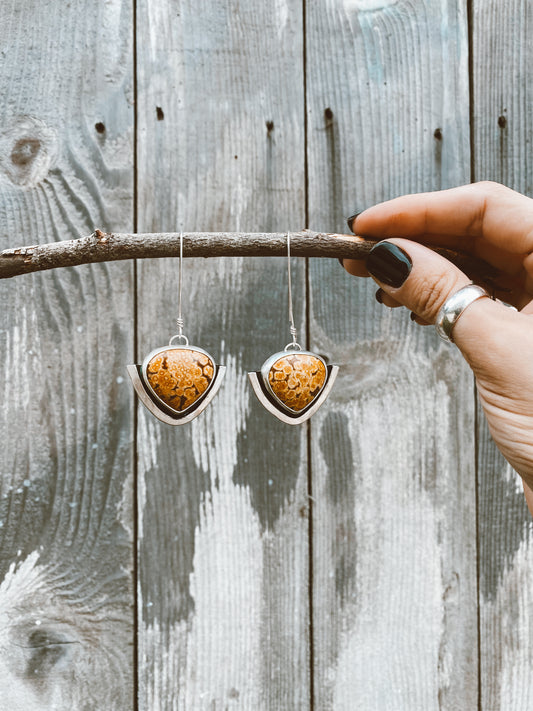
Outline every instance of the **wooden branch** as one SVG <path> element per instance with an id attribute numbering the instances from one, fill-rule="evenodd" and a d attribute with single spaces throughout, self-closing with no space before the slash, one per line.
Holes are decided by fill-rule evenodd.
<path id="1" fill-rule="evenodd" d="M 72 240 L 8 249 L 0 252 L 0 279 L 7 278 L 32 272 L 91 263 L 130 259 L 178 257 L 180 247 L 180 233 L 127 234 L 105 233 L 97 229 L 92 235 Z M 287 252 L 287 233 L 183 233 L 183 257 L 262 257 L 285 256 Z M 375 242 L 360 236 L 304 230 L 300 232 L 291 232 L 291 256 L 364 259 Z M 471 277 L 485 282 L 496 275 L 496 270 L 488 264 L 465 253 L 441 248 L 433 249 L 457 265 Z"/>

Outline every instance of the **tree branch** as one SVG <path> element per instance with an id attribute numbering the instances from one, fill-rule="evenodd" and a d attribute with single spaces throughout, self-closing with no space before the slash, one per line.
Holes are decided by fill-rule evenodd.
<path id="1" fill-rule="evenodd" d="M 91 263 L 130 259 L 175 257 L 179 256 L 180 233 L 123 234 L 103 232 L 97 229 L 92 235 L 72 240 L 8 249 L 0 252 L 0 279 L 7 278 L 32 272 Z M 262 257 L 285 256 L 287 252 L 287 233 L 183 233 L 183 257 Z M 304 230 L 300 232 L 291 232 L 291 255 L 305 257 L 351 258 L 356 259 L 364 258 L 376 242 L 359 236 L 318 232 Z M 441 248 L 433 249 L 457 265 L 472 278 L 482 282 L 495 277 L 496 271 L 492 266 L 465 253 Z"/>

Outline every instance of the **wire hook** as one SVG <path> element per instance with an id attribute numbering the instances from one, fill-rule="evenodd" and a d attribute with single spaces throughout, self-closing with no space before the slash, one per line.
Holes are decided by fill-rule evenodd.
<path id="1" fill-rule="evenodd" d="M 297 343 L 297 330 L 295 326 L 294 320 L 292 298 L 292 288 L 291 267 L 290 238 L 290 232 L 287 230 L 287 259 L 288 281 L 288 296 L 290 333 L 292 337 L 292 343 L 288 344 L 285 349 L 301 350 L 301 346 Z"/>

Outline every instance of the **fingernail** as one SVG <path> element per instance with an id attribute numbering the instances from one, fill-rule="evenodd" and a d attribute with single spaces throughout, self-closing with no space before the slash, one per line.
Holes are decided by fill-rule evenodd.
<path id="1" fill-rule="evenodd" d="M 410 318 L 413 322 L 416 321 L 417 315 L 413 312 L 410 313 Z"/>
<path id="2" fill-rule="evenodd" d="M 412 267 L 412 263 L 410 257 L 401 249 L 392 243 L 386 242 L 380 242 L 371 249 L 366 260 L 366 267 L 369 273 L 379 281 L 387 285 L 397 288 L 403 284 L 409 275 Z"/>
<path id="3" fill-rule="evenodd" d="M 338 258 L 338 261 L 341 266 L 342 268 L 343 266 L 343 258 Z"/>
<path id="4" fill-rule="evenodd" d="M 349 228 L 349 229 L 353 231 L 353 229 L 352 227 L 355 220 L 361 213 L 361 211 L 347 218 L 347 224 Z"/>
<path id="5" fill-rule="evenodd" d="M 382 291 L 383 290 L 379 289 L 375 292 L 375 298 L 378 303 L 383 304 Z"/>

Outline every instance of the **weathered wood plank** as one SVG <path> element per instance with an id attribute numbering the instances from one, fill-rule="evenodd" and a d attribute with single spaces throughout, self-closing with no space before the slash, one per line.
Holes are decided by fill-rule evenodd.
<path id="1" fill-rule="evenodd" d="M 313 562 L 313 615 L 316 708 L 352 711 L 475 708 L 477 703 L 477 644 L 474 407 L 472 378 L 456 352 L 441 346 L 433 330 L 416 328 L 403 310 L 392 312 L 375 303 L 373 283 L 357 281 L 342 273 L 336 264 L 314 261 L 311 266 L 311 346 L 343 366 L 334 393 L 312 423 Z M 435 0 L 425 2 L 341 0 L 329 3 L 307 2 L 307 37 L 310 225 L 315 229 L 342 229 L 344 218 L 375 202 L 407 192 L 435 189 L 469 181 L 468 57 L 466 3 Z"/>
<path id="2" fill-rule="evenodd" d="M 211 260 L 202 263 L 186 260 L 184 267 L 184 313 L 186 334 L 228 367 L 221 393 L 201 416 L 188 425 L 170 429 L 141 410 L 139 418 L 140 709 L 305 709 L 309 702 L 307 475 L 305 429 L 288 428 L 261 410 L 247 383 L 246 371 L 259 368 L 265 358 L 288 343 L 287 286 L 284 260 Z M 146 231 L 172 230 L 283 230 L 304 225 L 304 171 L 302 18 L 300 2 L 275 3 L 149 2 L 139 2 L 137 31 L 139 96 L 139 229 Z M 172 335 L 177 308 L 177 259 L 139 264 L 139 358 Z M 294 278 L 298 324 L 303 319 L 303 268 L 295 264 Z"/>
<path id="3" fill-rule="evenodd" d="M 533 605 L 533 531 L 530 515 L 526 507 L 519 478 L 499 453 L 491 439 L 480 407 L 478 436 L 480 613 L 481 695 L 482 708 L 488 711 L 516 711 L 533 707 L 533 630 L 531 626 L 531 612 Z M 476 179 L 496 180 L 533 197 L 533 165 L 530 148 L 533 139 L 532 104 L 532 67 L 531 28 L 533 24 L 533 7 L 525 0 L 514 0 L 508 3 L 476 0 L 473 4 L 474 152 Z"/>
<path id="4" fill-rule="evenodd" d="M 132 287 L 129 265 L 100 265 L 35 276 L 0 286 L 0 349 L 2 366 L 0 388 L 0 706 L 5 709 L 72 711 L 102 708 L 123 711 L 132 709 L 133 631 L 131 576 L 132 397 L 125 379 L 124 365 L 131 357 Z M 38 242 L 42 234 L 62 239 L 91 231 L 96 224 L 131 230 L 132 24 L 130 3 L 74 0 L 67 4 L 38 1 L 0 4 L 0 36 L 2 63 L 0 80 L 0 247 L 14 246 L 21 238 Z"/>

